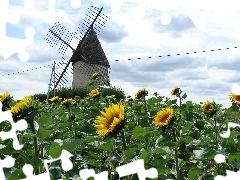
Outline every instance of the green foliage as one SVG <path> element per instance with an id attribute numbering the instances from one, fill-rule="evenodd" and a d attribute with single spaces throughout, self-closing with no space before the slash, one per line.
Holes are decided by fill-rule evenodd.
<path id="1" fill-rule="evenodd" d="M 227 122 L 239 122 L 239 110 L 234 105 L 227 109 L 221 109 L 221 105 L 216 104 L 216 113 L 211 117 L 206 116 L 203 111 L 203 106 L 190 101 L 186 101 L 187 95 L 180 90 L 175 99 L 171 100 L 170 98 L 158 95 L 148 99 L 143 98 L 138 100 L 126 99 L 124 93 L 120 89 L 113 87 L 105 88 L 99 87 L 101 95 L 97 98 L 93 98 L 88 95 L 91 88 L 96 87 L 84 87 L 86 88 L 67 89 L 63 89 L 56 92 L 56 95 L 63 98 L 73 98 L 76 96 L 82 97 L 68 106 L 61 106 L 60 102 L 46 103 L 42 102 L 43 95 L 35 95 L 40 98 L 34 101 L 35 114 L 25 116 L 28 120 L 28 129 L 18 135 L 20 142 L 25 145 L 21 151 L 17 151 L 13 149 L 11 140 L 0 141 L 0 157 L 3 158 L 7 155 L 13 156 L 16 160 L 15 167 L 4 169 L 5 175 L 7 179 L 24 178 L 22 170 L 23 164 L 29 163 L 33 165 L 35 174 L 46 172 L 43 165 L 43 159 L 58 158 L 64 148 L 74 155 L 71 159 L 74 165 L 73 169 L 67 172 L 62 171 L 60 162 L 52 163 L 50 167 L 51 179 L 63 178 L 67 179 L 79 177 L 79 169 L 92 168 L 98 173 L 103 171 L 114 172 L 118 166 L 129 163 L 137 159 L 144 159 L 145 164 L 145 168 L 155 167 L 158 172 L 158 179 L 212 179 L 217 175 L 226 175 L 226 170 L 237 171 L 240 169 L 240 142 L 238 142 L 240 134 L 237 129 L 232 128 L 230 137 L 226 139 L 220 137 L 219 134 L 227 130 Z M 117 103 L 124 98 L 125 118 L 125 126 L 123 132 L 111 137 L 105 138 L 101 138 L 97 136 L 94 124 L 96 117 L 100 115 L 100 112 L 113 103 Z M 157 112 L 167 107 L 172 107 L 174 110 L 174 123 L 168 128 L 155 127 L 152 122 Z M 226 163 L 216 164 L 214 160 L 214 156 L 219 153 L 224 154 L 227 158 Z M 3 121 L 0 125 L 0 131 L 7 131 L 11 128 L 9 123 Z M 125 179 L 138 179 L 135 174 Z M 117 178 L 117 174 L 108 176 L 112 179 Z M 53 95 L 51 91 L 50 99 Z"/>
<path id="2" fill-rule="evenodd" d="M 57 89 L 55 93 L 55 95 L 64 99 L 64 98 L 69 99 L 73 98 L 73 99 L 77 96 L 78 96 L 82 99 L 86 98 L 88 96 L 91 89 L 92 88 L 86 87 L 78 87 L 74 88 L 65 88 Z M 125 99 L 125 95 L 123 91 L 119 88 L 115 87 L 102 87 L 101 90 L 102 96 L 105 97 L 113 95 L 115 95 L 115 97 L 119 102 L 121 99 Z M 47 97 L 47 94 L 35 94 L 33 97 L 35 98 L 33 99 L 37 99 L 41 102 L 46 101 Z M 53 97 L 54 97 L 54 92 L 53 90 L 49 92 L 49 99 Z"/>

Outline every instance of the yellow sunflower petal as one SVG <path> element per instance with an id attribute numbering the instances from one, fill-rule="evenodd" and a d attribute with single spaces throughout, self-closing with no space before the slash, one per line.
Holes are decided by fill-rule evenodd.
<path id="1" fill-rule="evenodd" d="M 105 112 L 101 111 L 100 110 L 101 116 L 97 116 L 95 122 L 96 133 L 100 136 L 104 136 L 111 132 L 113 132 L 124 119 L 124 106 L 122 105 L 116 104 L 112 104 L 114 105 L 110 105 L 107 109 L 106 107 Z"/>
<path id="2" fill-rule="evenodd" d="M 169 125 L 170 122 L 173 117 L 174 113 L 174 110 L 171 108 L 167 108 L 163 110 L 160 110 L 156 115 L 153 121 L 154 125 L 157 126 L 163 127 Z"/>

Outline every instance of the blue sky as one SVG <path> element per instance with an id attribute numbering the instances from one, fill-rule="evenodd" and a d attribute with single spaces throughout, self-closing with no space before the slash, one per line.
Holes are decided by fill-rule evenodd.
<path id="1" fill-rule="evenodd" d="M 0 94 L 8 90 L 17 100 L 27 95 L 38 93 L 47 92 L 53 60 L 58 63 L 63 57 L 58 53 L 58 47 L 53 48 L 43 39 L 57 20 L 71 32 L 77 31 L 77 26 L 82 22 L 89 7 L 94 6 L 99 8 L 103 7 L 103 11 L 110 19 L 99 35 L 99 39 L 111 66 L 110 73 L 110 80 L 112 85 L 120 87 L 129 95 L 133 96 L 136 91 L 143 87 L 147 88 L 150 97 L 156 91 L 161 95 L 171 97 L 171 89 L 177 84 L 188 96 L 187 100 L 197 102 L 209 100 L 222 104 L 226 107 L 230 105 L 228 95 L 234 83 L 239 83 L 240 79 L 239 73 L 240 65 L 239 61 L 240 55 L 239 47 L 240 33 L 240 14 L 236 0 L 229 0 L 211 1 L 203 0 L 194 2 L 187 0 L 182 1 L 172 0 L 167 1 L 161 0 L 154 0 L 150 2 L 145 0 L 103 0 L 99 1 L 93 0 L 44 0 L 40 1 L 34 0 L 9 0 L 8 6 L 3 6 L 0 1 L 0 7 L 7 7 L 8 13 L 0 17 L 0 28 L 6 27 L 5 37 L 0 33 Z M 19 50 L 24 48 L 29 55 L 29 60 L 19 58 Z M 63 58 L 67 60 L 71 57 L 71 51 L 69 48 Z M 28 34 L 32 33 L 33 39 L 25 40 L 25 29 Z M 74 1 L 81 4 L 74 8 L 72 6 Z M 11 23 L 14 21 L 7 20 L 8 16 L 19 22 Z M 74 47 L 78 41 L 76 39 L 70 44 Z M 6 56 L 7 49 L 11 49 L 10 56 Z M 71 77 L 69 77 L 69 85 L 71 85 Z M 20 55 L 26 57 L 24 52 Z"/>

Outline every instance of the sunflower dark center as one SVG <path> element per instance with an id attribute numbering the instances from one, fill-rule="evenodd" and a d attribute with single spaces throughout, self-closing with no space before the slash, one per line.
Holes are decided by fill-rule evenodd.
<path id="1" fill-rule="evenodd" d="M 107 128 L 109 129 L 114 120 L 115 116 L 116 118 L 120 118 L 119 115 L 115 115 L 111 117 L 108 121 Z"/>
<path id="2" fill-rule="evenodd" d="M 240 95 L 238 95 L 234 98 L 238 101 L 240 101 Z"/>
<path id="3" fill-rule="evenodd" d="M 166 122 L 167 118 L 168 120 L 169 115 L 167 114 L 163 116 L 162 121 L 165 122 Z"/>

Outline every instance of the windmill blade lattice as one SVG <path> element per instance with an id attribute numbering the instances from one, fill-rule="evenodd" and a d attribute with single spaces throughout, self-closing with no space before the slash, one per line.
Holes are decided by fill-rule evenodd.
<path id="1" fill-rule="evenodd" d="M 73 68 L 68 65 L 66 65 L 70 62 L 66 60 L 62 57 L 62 60 L 58 63 L 56 65 L 56 83 L 54 88 L 56 88 L 58 84 L 58 87 L 66 87 L 67 83 L 68 85 L 72 79 L 73 69 Z"/>
<path id="2" fill-rule="evenodd" d="M 81 24 L 77 27 L 77 31 L 82 35 L 86 35 L 87 34 L 90 27 L 91 26 L 93 26 L 94 30 L 98 32 L 97 34 L 98 36 L 100 32 L 105 26 L 105 24 L 108 19 L 110 19 L 109 17 L 102 13 L 102 9 L 91 6 L 91 8 L 88 8 L 87 12 L 88 12 L 85 17 L 85 18 Z"/>
<path id="3" fill-rule="evenodd" d="M 73 38 L 74 38 L 74 34 L 76 33 L 70 33 L 68 30 L 67 32 L 64 39 L 66 43 L 65 44 L 63 40 L 58 50 L 60 54 L 65 55 L 65 53 L 67 49 L 69 46 L 66 44 L 70 44 Z"/>
<path id="4" fill-rule="evenodd" d="M 50 43 L 50 46 L 55 47 L 56 47 L 56 46 L 58 43 L 60 39 L 58 38 L 61 37 L 63 35 L 66 30 L 67 29 L 58 22 L 56 22 L 53 26 L 53 27 L 49 29 L 49 32 L 44 39 L 48 42 L 46 43 Z M 57 35 L 56 37 L 54 34 L 54 33 Z"/>

